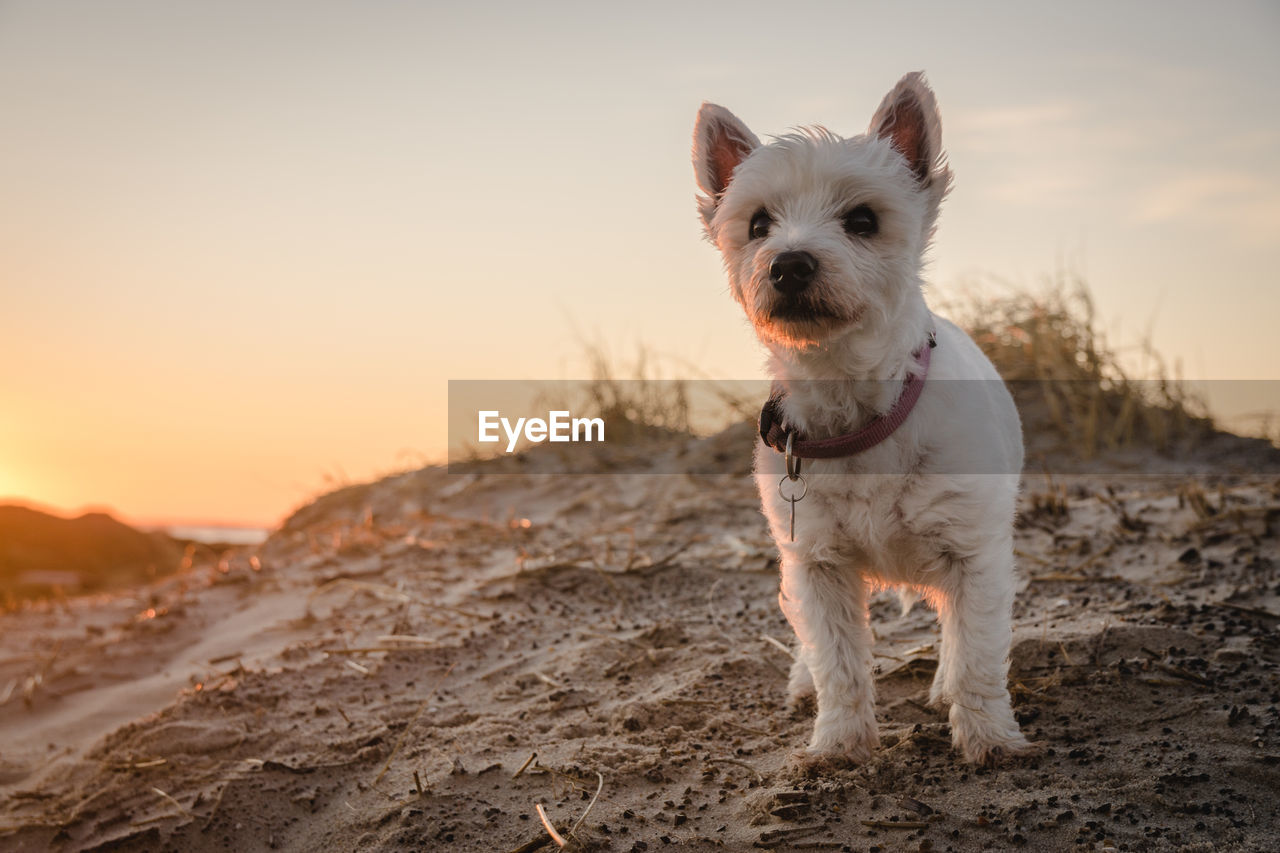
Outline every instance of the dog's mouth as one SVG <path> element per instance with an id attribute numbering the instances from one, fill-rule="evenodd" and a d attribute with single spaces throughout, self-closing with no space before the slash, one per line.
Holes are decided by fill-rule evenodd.
<path id="1" fill-rule="evenodd" d="M 853 319 L 833 309 L 821 301 L 801 296 L 794 296 L 780 299 L 768 308 L 766 315 L 769 321 L 777 324 L 817 327 L 832 327 L 846 324 Z"/>
<path id="2" fill-rule="evenodd" d="M 808 348 L 819 345 L 858 321 L 861 311 L 852 315 L 835 309 L 821 300 L 800 294 L 779 298 L 759 315 L 756 323 L 761 333 L 771 340 L 789 347 Z"/>

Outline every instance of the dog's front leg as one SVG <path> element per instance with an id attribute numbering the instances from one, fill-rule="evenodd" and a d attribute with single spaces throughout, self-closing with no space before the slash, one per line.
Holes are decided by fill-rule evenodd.
<path id="1" fill-rule="evenodd" d="M 1014 591 L 1013 555 L 1010 541 L 992 541 L 970 560 L 949 560 L 938 609 L 941 632 L 940 664 L 929 698 L 935 703 L 951 703 L 950 720 L 954 745 L 969 762 L 988 763 L 1006 755 L 1031 749 L 1013 715 L 1007 683 L 1008 658 L 1011 640 L 1011 610 Z"/>
<path id="2" fill-rule="evenodd" d="M 808 670 L 816 691 L 817 715 L 812 739 L 807 751 L 812 758 L 846 756 L 856 761 L 866 761 L 878 743 L 874 703 L 874 680 L 872 674 L 872 635 L 868 623 L 866 582 L 854 568 L 794 559 L 783 559 L 780 602 L 800 641 L 798 671 Z"/>

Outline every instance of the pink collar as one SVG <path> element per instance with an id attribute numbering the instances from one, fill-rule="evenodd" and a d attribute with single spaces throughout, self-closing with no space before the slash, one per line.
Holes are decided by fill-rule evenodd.
<path id="1" fill-rule="evenodd" d="M 888 412 L 875 418 L 857 431 L 824 439 L 806 439 L 800 432 L 786 427 L 779 407 L 784 394 L 776 387 L 762 408 L 759 421 L 760 436 L 768 446 L 781 453 L 786 453 L 788 433 L 794 433 L 791 450 L 792 455 L 801 459 L 824 459 L 848 457 L 865 451 L 884 441 L 906 420 L 920 397 L 928 372 L 931 351 L 936 345 L 936 335 L 930 332 L 928 346 L 923 346 L 912 354 L 922 367 L 919 375 L 909 375 L 904 383 L 899 397 Z"/>

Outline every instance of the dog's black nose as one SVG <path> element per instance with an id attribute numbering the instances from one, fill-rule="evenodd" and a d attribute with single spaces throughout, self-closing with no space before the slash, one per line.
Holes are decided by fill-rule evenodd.
<path id="1" fill-rule="evenodd" d="M 812 283 L 818 267 L 817 261 L 810 253 L 803 251 L 787 251 L 776 256 L 770 266 L 770 279 L 776 290 L 787 295 L 799 294 Z"/>

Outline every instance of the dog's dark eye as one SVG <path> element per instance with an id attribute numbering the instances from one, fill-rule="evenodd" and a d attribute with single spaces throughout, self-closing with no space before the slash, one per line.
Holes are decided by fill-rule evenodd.
<path id="1" fill-rule="evenodd" d="M 766 238 L 773 223 L 772 219 L 767 212 L 762 208 L 754 214 L 750 222 L 749 233 L 749 239 L 753 240 Z"/>
<path id="2" fill-rule="evenodd" d="M 875 213 L 867 205 L 860 205 L 847 212 L 843 219 L 844 228 L 850 234 L 863 237 L 869 237 L 878 232 L 878 220 Z"/>

